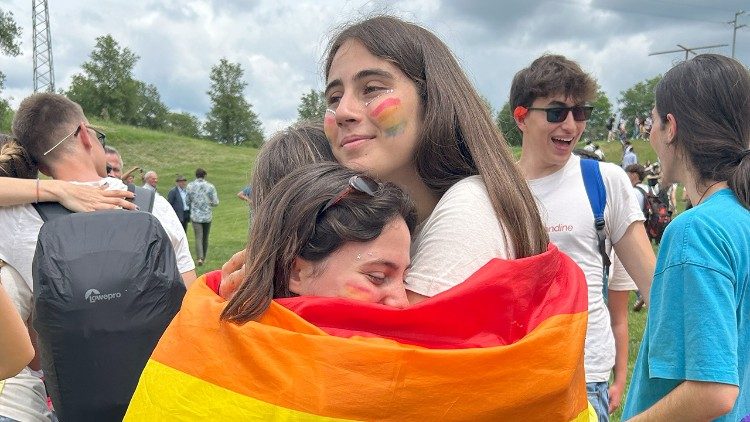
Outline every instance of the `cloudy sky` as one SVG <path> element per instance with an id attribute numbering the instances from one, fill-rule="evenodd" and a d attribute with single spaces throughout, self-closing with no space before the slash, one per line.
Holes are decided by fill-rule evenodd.
<path id="1" fill-rule="evenodd" d="M 80 65 L 87 60 L 97 37 L 108 33 L 140 57 L 134 71 L 136 79 L 156 85 L 166 105 L 173 110 L 191 112 L 202 118 L 211 106 L 207 95 L 210 67 L 224 57 L 241 64 L 245 72 L 246 96 L 260 117 L 267 135 L 295 120 L 301 95 L 324 85 L 320 70 L 327 40 L 341 24 L 379 13 L 390 13 L 420 24 L 434 31 L 451 47 L 477 88 L 498 109 L 507 99 L 510 82 L 514 74 L 544 52 L 560 53 L 576 60 L 596 77 L 613 102 L 624 88 L 668 70 L 684 53 L 649 56 L 649 53 L 677 49 L 677 43 L 689 48 L 720 44 L 730 45 L 705 51 L 731 55 L 732 27 L 735 12 L 744 9 L 749 13 L 740 16 L 739 23 L 749 25 L 737 31 L 735 57 L 750 66 L 750 0 L 625 0 L 553 0 L 539 1 L 405 0 L 401 1 L 307 0 L 54 0 L 49 2 L 56 89 L 67 89 L 74 74 L 81 72 Z M 15 106 L 33 90 L 31 1 L 25 0 L 3 0 L 0 9 L 12 12 L 18 24 L 23 27 L 22 56 L 0 58 L 0 68 L 7 75 L 6 88 L 1 94 Z"/>

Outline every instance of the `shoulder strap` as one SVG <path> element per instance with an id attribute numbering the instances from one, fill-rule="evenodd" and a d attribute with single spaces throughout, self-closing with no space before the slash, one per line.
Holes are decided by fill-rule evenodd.
<path id="1" fill-rule="evenodd" d="M 73 213 L 73 211 L 71 211 L 66 208 L 59 203 L 55 202 L 44 202 L 40 203 L 36 203 L 32 204 L 44 222 Z"/>
<path id="2" fill-rule="evenodd" d="M 584 184 L 591 208 L 595 218 L 594 225 L 597 235 L 599 251 L 602 257 L 603 275 L 603 296 L 607 301 L 608 285 L 608 275 L 611 262 L 607 253 L 605 243 L 606 239 L 604 213 L 607 195 L 600 169 L 598 160 L 581 159 L 580 162 L 583 179 Z"/>
<path id="3" fill-rule="evenodd" d="M 127 184 L 128 191 L 135 193 L 135 197 L 131 202 L 135 203 L 139 208 L 139 210 L 151 213 L 152 212 L 155 199 L 155 191 L 137 186 L 133 184 Z"/>

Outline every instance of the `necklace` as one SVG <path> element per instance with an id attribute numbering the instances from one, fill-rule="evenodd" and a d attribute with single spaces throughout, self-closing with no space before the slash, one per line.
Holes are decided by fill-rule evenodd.
<path id="1" fill-rule="evenodd" d="M 722 181 L 720 180 L 715 182 L 708 187 L 701 196 L 697 204 L 700 204 L 705 196 L 711 189 L 711 188 L 720 183 L 724 181 Z"/>

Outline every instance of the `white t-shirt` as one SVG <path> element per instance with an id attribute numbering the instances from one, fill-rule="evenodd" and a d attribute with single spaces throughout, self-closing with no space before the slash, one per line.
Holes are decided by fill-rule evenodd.
<path id="1" fill-rule="evenodd" d="M 594 223 L 594 218 L 586 192 L 580 167 L 580 157 L 572 156 L 563 168 L 552 174 L 542 178 L 529 181 L 529 185 L 536 198 L 543 221 L 547 227 L 551 242 L 568 255 L 582 268 L 587 280 L 589 312 L 585 351 L 586 382 L 607 381 L 615 359 L 615 345 L 608 312 L 602 296 L 602 263 Z M 600 168 L 607 195 L 604 217 L 608 252 L 612 244 L 618 242 L 632 222 L 645 220 L 643 214 L 637 203 L 634 190 L 625 172 L 615 164 L 601 162 Z M 608 283 L 611 290 L 628 290 L 632 288 L 631 284 L 624 285 L 621 277 L 616 277 Z"/>
<path id="2" fill-rule="evenodd" d="M 411 250 L 412 266 L 407 274 L 406 289 L 430 297 L 442 292 L 464 281 L 493 258 L 511 259 L 515 256 L 506 238 L 504 229 L 499 223 L 489 198 L 487 190 L 480 176 L 470 176 L 458 182 L 446 191 L 430 215 L 416 230 L 412 240 Z"/>
<path id="3" fill-rule="evenodd" d="M 43 221 L 31 204 L 0 208 L 0 258 L 16 269 L 31 289 L 33 285 L 31 270 L 38 235 Z M 183 273 L 194 269 L 195 265 L 190 254 L 187 238 L 180 222 L 170 204 L 160 195 L 156 194 L 152 213 L 160 222 L 168 235 L 176 255 L 179 272 Z M 126 186 L 121 180 L 109 177 L 94 183 L 98 185 L 108 183 L 107 190 L 127 190 Z"/>

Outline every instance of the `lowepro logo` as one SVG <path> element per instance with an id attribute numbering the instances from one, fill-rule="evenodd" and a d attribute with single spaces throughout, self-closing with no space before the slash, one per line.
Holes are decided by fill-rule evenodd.
<path id="1" fill-rule="evenodd" d="M 101 294 L 98 290 L 94 289 L 90 289 L 85 292 L 85 299 L 89 301 L 90 303 L 94 303 L 98 301 L 107 300 L 119 299 L 122 295 L 118 292 L 114 293 Z"/>

